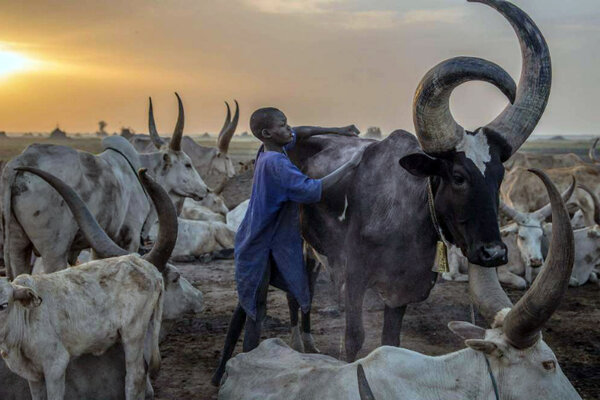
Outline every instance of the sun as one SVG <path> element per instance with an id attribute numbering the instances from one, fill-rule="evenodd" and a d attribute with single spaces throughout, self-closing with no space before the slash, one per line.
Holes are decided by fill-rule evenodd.
<path id="1" fill-rule="evenodd" d="M 30 69 L 34 67 L 35 63 L 33 60 L 19 53 L 12 51 L 4 50 L 0 50 L 0 78 L 2 78 L 16 73 L 23 72 Z"/>

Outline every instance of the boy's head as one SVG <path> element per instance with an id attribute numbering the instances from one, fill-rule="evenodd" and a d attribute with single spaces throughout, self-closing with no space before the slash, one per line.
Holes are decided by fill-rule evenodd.
<path id="1" fill-rule="evenodd" d="M 293 140 L 291 127 L 287 123 L 287 119 L 284 113 L 279 110 L 279 109 L 271 107 L 264 108 L 260 108 L 253 113 L 250 119 L 250 127 L 253 134 L 256 137 L 262 142 L 282 146 L 292 141 Z"/>

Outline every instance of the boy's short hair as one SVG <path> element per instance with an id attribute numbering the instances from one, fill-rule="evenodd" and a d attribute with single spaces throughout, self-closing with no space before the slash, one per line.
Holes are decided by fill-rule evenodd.
<path id="1" fill-rule="evenodd" d="M 273 123 L 274 117 L 278 114 L 283 114 L 283 112 L 276 108 L 272 107 L 265 107 L 257 110 L 252 113 L 250 120 L 250 128 L 254 136 L 261 140 L 262 140 L 261 133 L 263 129 L 267 129 L 271 127 Z"/>

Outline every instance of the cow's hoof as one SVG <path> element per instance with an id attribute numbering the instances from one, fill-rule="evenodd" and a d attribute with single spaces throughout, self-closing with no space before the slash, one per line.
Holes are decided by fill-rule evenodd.
<path id="1" fill-rule="evenodd" d="M 300 330 L 298 325 L 297 325 L 293 327 L 292 326 L 290 344 L 291 348 L 303 354 L 305 350 L 301 335 Z"/>
<path id="2" fill-rule="evenodd" d="M 307 353 L 311 353 L 320 354 L 320 350 L 316 347 L 312 334 L 303 332 L 302 335 L 302 340 L 304 348 L 304 352 Z"/>

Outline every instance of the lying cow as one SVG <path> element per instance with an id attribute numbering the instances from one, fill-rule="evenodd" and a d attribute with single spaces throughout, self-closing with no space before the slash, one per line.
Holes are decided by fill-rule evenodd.
<path id="1" fill-rule="evenodd" d="M 227 213 L 226 218 L 227 224 L 232 230 L 237 231 L 238 228 L 245 216 L 246 212 L 248 208 L 249 200 L 245 200 L 245 201 L 241 203 L 231 211 Z"/>
<path id="2" fill-rule="evenodd" d="M 222 250 L 233 249 L 234 245 L 235 232 L 222 222 L 212 222 L 188 220 L 179 218 L 178 223 L 177 243 L 172 253 L 173 260 L 187 261 L 191 258 L 200 257 L 208 253 L 218 252 Z M 149 237 L 150 241 L 154 241 L 158 235 L 157 224 L 150 229 Z"/>
<path id="3" fill-rule="evenodd" d="M 402 348 L 383 346 L 359 361 L 349 364 L 324 355 L 302 354 L 291 349 L 279 339 L 267 339 L 254 351 L 240 354 L 228 362 L 226 374 L 218 396 L 220 400 L 245 400 L 271 398 L 284 399 L 328 399 L 332 400 L 361 399 L 490 399 L 497 398 L 508 399 L 573 400 L 581 398 L 561 370 L 555 355 L 541 337 L 541 328 L 557 308 L 566 289 L 573 265 L 573 238 L 568 215 L 558 192 L 549 179 L 537 170 L 550 194 L 556 229 L 553 233 L 551 249 L 544 268 L 529 291 L 513 306 L 499 286 L 493 270 L 470 266 L 471 288 L 474 302 L 492 324 L 492 329 L 484 329 L 466 322 L 451 322 L 448 327 L 465 341 L 466 349 L 434 358 Z M 357 365 L 362 365 L 369 385 L 357 385 Z"/>
<path id="4" fill-rule="evenodd" d="M 33 399 L 63 399 L 65 394 L 65 378 L 70 359 L 86 354 L 101 355 L 118 342 L 122 344 L 125 356 L 125 399 L 139 399 L 144 397 L 147 379 L 145 365 L 155 374 L 160 366 L 159 333 L 163 311 L 164 284 L 162 275 L 169 255 L 175 245 L 176 213 L 168 194 L 141 170 L 140 179 L 158 211 L 161 234 L 152 250 L 144 257 L 129 253 L 114 244 L 103 231 L 95 231 L 89 227 L 99 227 L 89 210 L 71 209 L 76 218 L 85 222 L 79 226 L 84 236 L 101 256 L 112 252 L 116 256 L 105 260 L 97 260 L 51 274 L 41 275 L 20 275 L 12 282 L 0 279 L 0 348 L 2 356 L 10 369 L 28 381 Z M 78 195 L 64 183 L 46 172 L 25 166 L 19 170 L 37 174 L 53 186 L 62 185 L 70 190 L 70 197 Z M 64 201 L 71 207 L 72 200 L 65 196 Z M 98 242 L 109 242 L 109 246 L 104 246 Z"/>
<path id="5" fill-rule="evenodd" d="M 201 204 L 205 201 L 200 202 L 187 198 L 184 202 L 181 212 L 179 214 L 180 217 L 184 219 L 201 221 L 214 222 L 225 222 L 226 219 L 225 216 L 227 212 L 225 208 L 225 214 L 218 212 L 213 211 L 212 209 Z"/>

